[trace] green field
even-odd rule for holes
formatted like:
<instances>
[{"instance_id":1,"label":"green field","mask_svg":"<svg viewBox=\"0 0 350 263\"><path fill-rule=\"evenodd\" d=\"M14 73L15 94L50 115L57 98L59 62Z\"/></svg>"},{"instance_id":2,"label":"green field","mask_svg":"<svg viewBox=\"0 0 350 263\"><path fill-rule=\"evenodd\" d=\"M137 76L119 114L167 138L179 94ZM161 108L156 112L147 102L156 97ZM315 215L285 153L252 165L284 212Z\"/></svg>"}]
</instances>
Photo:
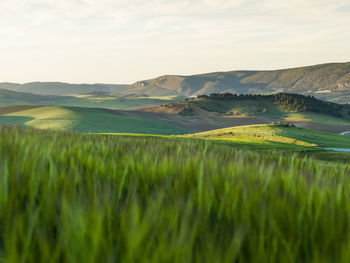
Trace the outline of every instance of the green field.
<instances>
[{"instance_id":1,"label":"green field","mask_svg":"<svg viewBox=\"0 0 350 263\"><path fill-rule=\"evenodd\" d=\"M301 112L303 113L289 113L284 115L283 118L287 121L308 121L312 122L329 124L336 125L350 125L350 121L349 118L339 118L323 114L311 113L305 112Z\"/></svg>"},{"instance_id":2,"label":"green field","mask_svg":"<svg viewBox=\"0 0 350 263\"><path fill-rule=\"evenodd\" d=\"M347 190L350 186L350 167L347 161L318 161L316 152L302 153L285 153L270 151L257 152L237 149L234 145L213 142L209 140L147 136L120 136L96 135L7 127L0 127L0 262L174 262L350 262L350 194Z\"/></svg>"},{"instance_id":3,"label":"green field","mask_svg":"<svg viewBox=\"0 0 350 263\"><path fill-rule=\"evenodd\" d=\"M0 124L11 125L21 125L43 129L51 129L70 130L91 133L107 133L111 132L126 133L166 134L181 134L188 133L189 131L173 125L154 120L138 117L119 116L95 109L72 107L46 106L48 107L39 107L0 115Z\"/></svg>"},{"instance_id":4,"label":"green field","mask_svg":"<svg viewBox=\"0 0 350 263\"><path fill-rule=\"evenodd\" d=\"M122 96L105 93L97 93L61 96L57 95L56 96L50 95L39 95L28 93L18 92L0 89L0 106L25 105L33 105L50 106L54 105L58 106L81 107L97 108L120 109L124 109L140 107L153 104L159 104L173 102L182 99L183 97L172 96L162 97L152 97Z\"/></svg>"},{"instance_id":5,"label":"green field","mask_svg":"<svg viewBox=\"0 0 350 263\"><path fill-rule=\"evenodd\" d=\"M304 150L316 146L321 147L346 148L350 148L350 137L345 135L341 135L316 131L293 127L285 127L278 125L271 124L269 125L254 125L240 126L229 128L215 130L194 134L186 135L185 137L199 138L203 139L219 141L227 141L243 145L247 147L251 146L251 147L255 146L256 149L272 149L281 148L286 150L290 149L295 150Z\"/></svg>"},{"instance_id":6,"label":"green field","mask_svg":"<svg viewBox=\"0 0 350 263\"><path fill-rule=\"evenodd\" d=\"M289 94L281 93L279 94L262 96L258 95L243 95L239 96L231 94L217 94L212 94L208 96L200 96L194 99L186 100L185 103L190 107L194 105L211 112L217 112L224 116L256 116L271 119L283 119L287 121L304 121L340 125L350 125L350 109L348 105L341 105L323 101L317 100L311 97L294 94Z\"/></svg>"}]
</instances>

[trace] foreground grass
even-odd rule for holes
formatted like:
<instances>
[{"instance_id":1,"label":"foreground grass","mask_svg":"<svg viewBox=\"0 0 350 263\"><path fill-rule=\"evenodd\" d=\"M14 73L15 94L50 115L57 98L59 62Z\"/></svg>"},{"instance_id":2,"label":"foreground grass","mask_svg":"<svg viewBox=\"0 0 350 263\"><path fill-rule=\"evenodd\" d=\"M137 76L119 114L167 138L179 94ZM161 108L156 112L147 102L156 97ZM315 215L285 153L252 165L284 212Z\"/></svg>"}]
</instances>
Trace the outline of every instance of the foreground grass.
<instances>
[{"instance_id":1,"label":"foreground grass","mask_svg":"<svg viewBox=\"0 0 350 263\"><path fill-rule=\"evenodd\" d=\"M319 161L298 155L269 152L260 153L238 150L233 147L208 141L174 138L89 135L18 128L0 127L0 257L2 262L350 262L350 192L350 166L342 163Z\"/></svg>"}]
</instances>

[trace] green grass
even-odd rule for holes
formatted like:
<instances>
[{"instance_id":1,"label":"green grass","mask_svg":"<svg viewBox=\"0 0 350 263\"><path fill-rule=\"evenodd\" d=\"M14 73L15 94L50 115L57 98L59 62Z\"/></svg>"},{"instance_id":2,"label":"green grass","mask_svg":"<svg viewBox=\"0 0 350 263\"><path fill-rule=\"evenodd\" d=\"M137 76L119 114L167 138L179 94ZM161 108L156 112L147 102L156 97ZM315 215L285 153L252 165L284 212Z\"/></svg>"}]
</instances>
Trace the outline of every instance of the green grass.
<instances>
[{"instance_id":1,"label":"green grass","mask_svg":"<svg viewBox=\"0 0 350 263\"><path fill-rule=\"evenodd\" d=\"M349 225L350 209L350 166L346 163L315 160L312 155L303 157L299 154L287 154L271 152L258 152L238 150L234 147L209 141L178 138L143 137L98 135L84 135L75 133L5 127L0 128L0 262L14 263L25 262L221 262L350 262L350 229Z\"/></svg>"},{"instance_id":2,"label":"green grass","mask_svg":"<svg viewBox=\"0 0 350 263\"><path fill-rule=\"evenodd\" d=\"M199 138L203 139L221 141L227 141L250 148L261 150L271 149L292 150L307 150L312 146L342 148L350 148L350 137L343 135L322 132L293 127L285 127L277 125L248 125L244 126L240 126L215 130L194 134L185 135L185 137Z\"/></svg>"},{"instance_id":3,"label":"green grass","mask_svg":"<svg viewBox=\"0 0 350 263\"><path fill-rule=\"evenodd\" d=\"M186 130L173 125L154 120L136 117L119 116L94 109L74 107L47 106L0 115L0 124L5 124L9 125L14 124L43 129L53 129L70 130L93 133L134 133L167 134L182 134L190 132Z\"/></svg>"},{"instance_id":4,"label":"green grass","mask_svg":"<svg viewBox=\"0 0 350 263\"><path fill-rule=\"evenodd\" d=\"M125 97L114 95L107 95L102 97L93 94L79 95L55 96L51 96L47 95L45 96L26 93L21 93L4 90L0 90L0 106L25 105L33 105L50 106L54 105L58 106L81 107L98 108L121 109L135 108L152 104L160 104L172 102L181 99L176 96L160 97L149 98L147 97Z\"/></svg>"},{"instance_id":5,"label":"green grass","mask_svg":"<svg viewBox=\"0 0 350 263\"><path fill-rule=\"evenodd\" d=\"M208 111L220 113L225 116L258 116L273 119L283 119L287 121L308 121L320 123L340 125L350 125L350 117L347 110L340 111L343 117L336 117L329 115L312 112L291 112L272 102L271 99L266 98L262 98L239 100L219 100L199 98L189 102L190 104L194 104Z\"/></svg>"},{"instance_id":6,"label":"green grass","mask_svg":"<svg viewBox=\"0 0 350 263\"><path fill-rule=\"evenodd\" d=\"M259 99L246 100L248 99L232 101L228 100L223 100L201 99L197 99L190 102L208 111L222 113L223 115L230 116L240 115L249 116L262 116L272 118L280 118L285 112L281 111L278 105L272 103L270 99L264 98L257 98Z\"/></svg>"},{"instance_id":7,"label":"green grass","mask_svg":"<svg viewBox=\"0 0 350 263\"><path fill-rule=\"evenodd\" d=\"M75 101L67 101L57 102L50 105L81 107L107 108L110 109L124 109L140 107L145 106L152 104L160 104L175 101L171 99L151 98L120 98L116 97L96 98L80 98Z\"/></svg>"},{"instance_id":8,"label":"green grass","mask_svg":"<svg viewBox=\"0 0 350 263\"><path fill-rule=\"evenodd\" d=\"M323 114L311 113L304 112L302 113L290 113L285 115L284 118L287 121L295 120L302 121L309 121L318 123L322 123L336 125L350 125L350 121L346 118L339 118Z\"/></svg>"}]
</instances>

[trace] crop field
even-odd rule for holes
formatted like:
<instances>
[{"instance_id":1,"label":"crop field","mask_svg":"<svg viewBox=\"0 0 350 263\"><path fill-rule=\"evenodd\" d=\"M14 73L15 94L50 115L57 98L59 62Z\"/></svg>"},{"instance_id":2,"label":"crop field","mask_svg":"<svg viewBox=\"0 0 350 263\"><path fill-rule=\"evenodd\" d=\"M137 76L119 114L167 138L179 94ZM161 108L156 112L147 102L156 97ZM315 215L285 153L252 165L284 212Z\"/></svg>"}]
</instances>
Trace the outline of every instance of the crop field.
<instances>
[{"instance_id":1,"label":"crop field","mask_svg":"<svg viewBox=\"0 0 350 263\"><path fill-rule=\"evenodd\" d=\"M136 133L167 134L181 134L188 133L188 131L179 127L155 120L152 120L140 117L119 116L95 109L74 107L46 106L40 107L34 106L36 107L11 106L11 107L0 108L0 124L9 125L20 125L43 129L51 129L70 130L91 133L101 133L116 132L123 133L127 132Z\"/></svg>"},{"instance_id":2,"label":"crop field","mask_svg":"<svg viewBox=\"0 0 350 263\"><path fill-rule=\"evenodd\" d=\"M14 263L23 262L229 262L350 262L350 229L349 225L350 209L350 167L347 161L321 161L315 151L294 152L254 151L238 149L232 144L202 139L148 136L123 136L80 134L75 132L40 130L29 128L0 126L0 262ZM327 152L328 157L334 153Z\"/></svg>"},{"instance_id":3,"label":"crop field","mask_svg":"<svg viewBox=\"0 0 350 263\"><path fill-rule=\"evenodd\" d=\"M264 146L273 149L279 146L283 146L286 150L289 148L295 150L299 148L305 150L305 147L312 147L316 146L323 147L346 148L350 148L350 137L343 135L322 132L293 127L285 127L278 125L270 124L268 125L250 125L240 126L215 130L199 133L186 135L186 137L200 138L212 140L229 141L239 143L246 145L255 144L259 148Z\"/></svg>"}]
</instances>

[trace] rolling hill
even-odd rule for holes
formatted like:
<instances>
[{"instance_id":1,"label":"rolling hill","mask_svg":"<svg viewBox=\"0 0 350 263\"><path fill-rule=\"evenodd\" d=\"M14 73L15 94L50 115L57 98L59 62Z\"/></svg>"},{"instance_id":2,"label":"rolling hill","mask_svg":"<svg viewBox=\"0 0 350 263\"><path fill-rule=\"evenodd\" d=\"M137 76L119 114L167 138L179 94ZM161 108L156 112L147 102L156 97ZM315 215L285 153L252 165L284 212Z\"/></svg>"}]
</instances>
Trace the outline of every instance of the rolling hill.
<instances>
[{"instance_id":1,"label":"rolling hill","mask_svg":"<svg viewBox=\"0 0 350 263\"><path fill-rule=\"evenodd\" d=\"M268 124L274 122L286 121L299 127L326 132L339 133L350 131L350 106L323 101L310 96L280 93L271 95L238 95L226 93L228 94L220 94L202 95L195 98L177 102L164 104L158 107L150 107L135 111L124 111L127 115L136 116L140 115L149 118L162 120L196 132L208 131L215 129L244 125L261 124ZM119 115L122 111L116 111Z\"/></svg>"},{"instance_id":2,"label":"rolling hill","mask_svg":"<svg viewBox=\"0 0 350 263\"><path fill-rule=\"evenodd\" d=\"M128 85L108 84L73 84L57 82L32 82L30 83L21 84L15 83L0 83L0 89L4 89L21 92L31 93L41 95L61 95L78 94L82 94L94 92L98 91L99 92L109 92L118 93L123 92L123 89Z\"/></svg>"},{"instance_id":3,"label":"rolling hill","mask_svg":"<svg viewBox=\"0 0 350 263\"><path fill-rule=\"evenodd\" d=\"M55 82L35 82L22 84L14 83L0 83L0 89L44 95L58 95L81 94L96 92L105 92L123 94L132 94L154 96L194 96L206 94L227 92L241 94L266 94L282 92L295 93L307 95L313 95L318 98L341 103L350 103L350 62L346 63L335 63L288 69L263 71L251 70L245 70L225 72L218 72L188 76L172 75L167 75L148 80L139 81L131 85L107 84L74 84Z\"/></svg>"},{"instance_id":4,"label":"rolling hill","mask_svg":"<svg viewBox=\"0 0 350 263\"><path fill-rule=\"evenodd\" d=\"M73 107L47 106L35 106L25 105L23 106L14 106L0 107L0 125L16 125L44 129L70 130L91 133L133 133L156 134L164 135L173 134L184 134L190 132L180 127L159 121L135 116L123 116L115 114L111 114L102 110L97 109Z\"/></svg>"},{"instance_id":5,"label":"rolling hill","mask_svg":"<svg viewBox=\"0 0 350 263\"><path fill-rule=\"evenodd\" d=\"M172 95L193 96L206 94L227 92L241 94L267 94L281 92L304 94L309 94L321 99L334 101L342 103L350 102L350 63L334 63L305 67L280 70L264 71L242 71L220 72L189 76L168 75L149 80L140 81L123 89L124 93L140 93L150 95Z\"/></svg>"},{"instance_id":6,"label":"rolling hill","mask_svg":"<svg viewBox=\"0 0 350 263\"><path fill-rule=\"evenodd\" d=\"M284 149L288 146L290 149L295 150L301 147L312 147L317 146L321 147L350 148L350 141L348 137L341 135L309 130L296 127L288 127L276 124L270 124L266 125L249 125L213 130L205 132L187 135L184 135L184 137L198 138L210 140L233 142L242 146L249 148L264 150L267 149Z\"/></svg>"},{"instance_id":7,"label":"rolling hill","mask_svg":"<svg viewBox=\"0 0 350 263\"><path fill-rule=\"evenodd\" d=\"M200 132L223 128L245 125L260 124L268 124L274 122L287 121L299 127L315 130L336 133L342 133L350 131L350 106L318 100L312 97L293 94L253 95L215 94L199 96L195 98L176 101L180 98L168 97L139 97L117 96L102 92L67 96L39 95L4 90L0 90L0 124L15 124L43 128L53 128L102 133L115 133L119 132L167 134L190 133ZM135 121L135 125L131 124Z\"/></svg>"},{"instance_id":8,"label":"rolling hill","mask_svg":"<svg viewBox=\"0 0 350 263\"><path fill-rule=\"evenodd\" d=\"M97 91L83 94L59 95L41 95L24 92L20 92L4 89L0 89L0 106L23 105L60 106L99 108L116 109L124 109L142 107L147 105L160 104L175 101L181 99L176 97L145 97L126 95L119 95L107 92Z\"/></svg>"}]
</instances>

